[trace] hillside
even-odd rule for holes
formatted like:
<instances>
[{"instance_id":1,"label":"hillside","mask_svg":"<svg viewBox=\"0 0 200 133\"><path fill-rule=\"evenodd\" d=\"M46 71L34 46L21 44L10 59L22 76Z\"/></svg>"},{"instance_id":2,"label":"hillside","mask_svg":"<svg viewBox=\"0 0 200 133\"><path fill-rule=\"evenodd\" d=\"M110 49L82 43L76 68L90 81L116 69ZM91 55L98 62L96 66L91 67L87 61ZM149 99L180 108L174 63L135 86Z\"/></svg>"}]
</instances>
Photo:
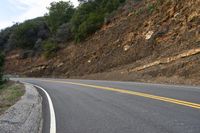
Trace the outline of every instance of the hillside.
<instances>
[{"instance_id":1,"label":"hillside","mask_svg":"<svg viewBox=\"0 0 200 133\"><path fill-rule=\"evenodd\" d=\"M179 1L175 0L143 0L135 2L132 0L128 0L123 6L119 7L117 11L114 12L112 18L106 23L96 32L88 37L86 40L76 43L73 41L67 42L67 46L62 43L62 49L58 50L55 56L48 59L41 55L29 56L26 58L21 58L21 54L23 50L17 48L10 51L6 54L6 61L5 70L7 74L13 74L40 77L48 77L81 78L98 79L121 80L141 81L150 82L165 82L191 84L199 84L200 74L200 4L200 0L183 0Z\"/></svg>"}]
</instances>

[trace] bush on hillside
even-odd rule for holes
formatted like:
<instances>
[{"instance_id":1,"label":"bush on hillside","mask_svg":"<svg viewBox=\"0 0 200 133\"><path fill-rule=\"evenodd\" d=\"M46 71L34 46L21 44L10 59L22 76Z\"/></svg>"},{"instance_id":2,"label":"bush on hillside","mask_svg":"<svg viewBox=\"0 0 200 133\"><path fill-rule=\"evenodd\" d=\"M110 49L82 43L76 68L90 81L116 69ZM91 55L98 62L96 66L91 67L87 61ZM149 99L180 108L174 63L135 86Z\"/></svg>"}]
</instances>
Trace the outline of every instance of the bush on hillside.
<instances>
[{"instance_id":1,"label":"bush on hillside","mask_svg":"<svg viewBox=\"0 0 200 133\"><path fill-rule=\"evenodd\" d=\"M48 58L55 56L56 53L58 49L58 45L56 45L56 43L51 40L47 40L45 41L44 41L43 45L44 55L47 59Z\"/></svg>"},{"instance_id":2,"label":"bush on hillside","mask_svg":"<svg viewBox=\"0 0 200 133\"><path fill-rule=\"evenodd\" d=\"M33 48L35 44L39 37L44 39L48 37L49 31L43 18L37 18L37 19L25 21L24 23L18 25L14 31L11 35L9 39L9 43L10 43L17 46L17 47L25 49L31 49Z\"/></svg>"},{"instance_id":3,"label":"bush on hillside","mask_svg":"<svg viewBox=\"0 0 200 133\"><path fill-rule=\"evenodd\" d=\"M10 41L15 43L18 47L26 49L24 48L33 48L34 45L37 39L37 34L36 27L33 23L29 22L26 22L22 24L17 27L17 28L14 32Z\"/></svg>"},{"instance_id":4,"label":"bush on hillside","mask_svg":"<svg viewBox=\"0 0 200 133\"><path fill-rule=\"evenodd\" d=\"M27 50L41 51L42 47L41 47L43 40L48 40L53 38L58 43L63 43L71 39L75 39L75 41L79 42L85 39L90 35L96 32L108 18L113 11L117 9L125 0L78 0L82 3L76 8L69 2L62 2L64 1L50 3L49 11L45 17L41 17L30 20L24 22L19 24L15 24L15 25L0 32L0 49L5 51L9 51L15 48L21 48ZM52 43L50 47L53 47Z\"/></svg>"},{"instance_id":5,"label":"bush on hillside","mask_svg":"<svg viewBox=\"0 0 200 133\"><path fill-rule=\"evenodd\" d=\"M64 23L66 24L62 24L57 30L55 37L56 42L61 43L63 43L72 39L73 36L71 30L71 24L69 23Z\"/></svg>"},{"instance_id":6,"label":"bush on hillside","mask_svg":"<svg viewBox=\"0 0 200 133\"><path fill-rule=\"evenodd\" d=\"M76 11L71 20L72 26L72 31L75 37L74 37L77 42L79 42L82 40L83 40L89 35L97 31L102 25L104 21L105 16L110 13L111 13L119 7L125 0L97 0L91 1L81 0L82 3L79 6Z\"/></svg>"},{"instance_id":7,"label":"bush on hillside","mask_svg":"<svg viewBox=\"0 0 200 133\"><path fill-rule=\"evenodd\" d=\"M89 35L93 33L99 29L104 21L104 19L103 15L100 15L96 13L91 13L88 17L79 27L78 32L75 37L76 41L80 42L81 41L87 37Z\"/></svg>"},{"instance_id":8,"label":"bush on hillside","mask_svg":"<svg viewBox=\"0 0 200 133\"><path fill-rule=\"evenodd\" d=\"M18 25L16 24L11 27L9 27L3 30L1 30L0 35L0 50L2 51L6 51L11 49L15 46L14 45L10 45L9 42L8 43L10 37L15 29Z\"/></svg>"}]
</instances>

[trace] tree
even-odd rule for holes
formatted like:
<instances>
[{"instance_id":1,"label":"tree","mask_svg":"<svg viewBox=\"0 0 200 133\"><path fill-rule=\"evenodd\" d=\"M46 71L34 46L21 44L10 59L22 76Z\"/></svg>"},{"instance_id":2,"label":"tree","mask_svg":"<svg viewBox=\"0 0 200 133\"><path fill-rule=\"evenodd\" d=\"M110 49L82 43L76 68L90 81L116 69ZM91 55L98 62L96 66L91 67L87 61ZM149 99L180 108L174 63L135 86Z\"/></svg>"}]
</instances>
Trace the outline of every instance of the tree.
<instances>
[{"instance_id":1,"label":"tree","mask_svg":"<svg viewBox=\"0 0 200 133\"><path fill-rule=\"evenodd\" d=\"M20 48L27 49L32 49L34 46L36 42L39 38L44 39L48 38L49 29L48 28L44 19L42 18L37 18L35 19L26 21L23 23L19 24L16 28L12 33L10 36L9 41L9 43L16 46Z\"/></svg>"},{"instance_id":2,"label":"tree","mask_svg":"<svg viewBox=\"0 0 200 133\"><path fill-rule=\"evenodd\" d=\"M46 18L48 25L49 26L52 33L55 33L59 26L65 23L69 22L74 13L75 10L74 7L71 2L67 1L69 2L59 1L61 2L53 2L51 3L49 9L48 7L49 12L50 13L46 14Z\"/></svg>"},{"instance_id":3,"label":"tree","mask_svg":"<svg viewBox=\"0 0 200 133\"><path fill-rule=\"evenodd\" d=\"M105 16L108 14L109 14L115 10L119 7L121 3L125 2L125 0L79 0L81 3L78 7L71 20L72 27L72 31L75 37L74 37L77 42L78 42L85 39L86 37L95 32L101 27L104 21Z\"/></svg>"},{"instance_id":4,"label":"tree","mask_svg":"<svg viewBox=\"0 0 200 133\"><path fill-rule=\"evenodd\" d=\"M13 46L8 46L8 41L11 35L15 29L18 25L19 24L16 24L11 27L9 27L3 30L1 30L0 35L0 50L2 51L4 51L8 49L11 49L9 48Z\"/></svg>"}]
</instances>

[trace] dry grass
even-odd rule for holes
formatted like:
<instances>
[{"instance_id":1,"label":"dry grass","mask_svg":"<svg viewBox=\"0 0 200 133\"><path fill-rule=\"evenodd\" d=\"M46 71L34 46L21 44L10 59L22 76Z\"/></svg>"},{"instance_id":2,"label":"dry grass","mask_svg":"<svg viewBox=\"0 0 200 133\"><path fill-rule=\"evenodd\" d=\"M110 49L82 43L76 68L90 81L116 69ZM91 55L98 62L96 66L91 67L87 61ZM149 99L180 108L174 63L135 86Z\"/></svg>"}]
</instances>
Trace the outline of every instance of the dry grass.
<instances>
[{"instance_id":1,"label":"dry grass","mask_svg":"<svg viewBox=\"0 0 200 133\"><path fill-rule=\"evenodd\" d=\"M24 86L22 84L13 82L9 82L5 84L0 86L0 115L11 106L15 104L21 97L24 93Z\"/></svg>"}]
</instances>

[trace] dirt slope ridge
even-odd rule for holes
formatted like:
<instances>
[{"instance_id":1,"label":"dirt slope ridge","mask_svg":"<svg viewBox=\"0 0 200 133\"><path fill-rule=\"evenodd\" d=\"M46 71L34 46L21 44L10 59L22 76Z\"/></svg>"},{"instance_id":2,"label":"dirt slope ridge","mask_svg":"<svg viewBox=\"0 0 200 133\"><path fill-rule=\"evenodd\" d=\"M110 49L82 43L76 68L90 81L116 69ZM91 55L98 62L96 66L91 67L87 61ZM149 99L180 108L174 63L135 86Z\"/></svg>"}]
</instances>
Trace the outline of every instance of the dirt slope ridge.
<instances>
[{"instance_id":1,"label":"dirt slope ridge","mask_svg":"<svg viewBox=\"0 0 200 133\"><path fill-rule=\"evenodd\" d=\"M131 69L135 71L130 71L121 77L130 77L132 74L131 78L124 78L128 80L142 79L146 80L150 78L157 79L161 77L178 77L190 79L198 79L200 76L199 66L200 62L199 60L200 56L199 53L192 55L187 58L172 61L168 63L161 64L138 71L137 72L137 67L145 65L161 59L175 56L189 50L200 48L200 0L181 0L181 2L176 0L168 0L164 1L160 0L144 0L141 2L134 3L132 0L128 0L124 6L120 8L109 24L103 26L101 30L96 33L80 44L75 44L72 42L64 49L58 52L56 57L49 60L47 60L42 57L35 57L22 60L19 57L20 50L9 53L7 57L6 68L7 73L12 74L14 73L31 76L43 76L78 77L92 74L104 80L105 75L100 73L109 73L109 79L118 79L122 71ZM111 73L115 73L113 77ZM100 77L96 75L103 75ZM96 77L92 76L90 77L94 78Z\"/></svg>"}]
</instances>

